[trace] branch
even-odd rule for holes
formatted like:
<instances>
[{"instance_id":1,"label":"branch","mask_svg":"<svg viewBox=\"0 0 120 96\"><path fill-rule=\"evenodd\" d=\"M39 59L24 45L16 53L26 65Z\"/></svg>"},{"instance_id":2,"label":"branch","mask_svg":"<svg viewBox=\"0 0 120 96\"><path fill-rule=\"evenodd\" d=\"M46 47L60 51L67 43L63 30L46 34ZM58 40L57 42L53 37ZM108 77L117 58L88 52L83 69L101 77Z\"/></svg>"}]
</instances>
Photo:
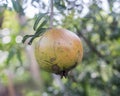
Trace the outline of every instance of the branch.
<instances>
[{"instance_id":1,"label":"branch","mask_svg":"<svg viewBox=\"0 0 120 96\"><path fill-rule=\"evenodd\" d=\"M83 39L87 44L92 51L98 55L98 57L99 57L104 60L108 65L109 63L109 61L105 59L105 56L100 53L95 47L92 43L92 42L87 39L82 33L83 32L79 32L81 31L76 27L77 32L79 37L81 36Z\"/></svg>"},{"instance_id":2,"label":"branch","mask_svg":"<svg viewBox=\"0 0 120 96\"><path fill-rule=\"evenodd\" d=\"M12 77L13 74L8 70L6 71L8 82L8 87L9 95L12 96L16 96L15 90L13 82L13 75Z\"/></svg>"},{"instance_id":3,"label":"branch","mask_svg":"<svg viewBox=\"0 0 120 96\"><path fill-rule=\"evenodd\" d=\"M50 0L50 28L54 27L53 26L53 0Z\"/></svg>"}]
</instances>

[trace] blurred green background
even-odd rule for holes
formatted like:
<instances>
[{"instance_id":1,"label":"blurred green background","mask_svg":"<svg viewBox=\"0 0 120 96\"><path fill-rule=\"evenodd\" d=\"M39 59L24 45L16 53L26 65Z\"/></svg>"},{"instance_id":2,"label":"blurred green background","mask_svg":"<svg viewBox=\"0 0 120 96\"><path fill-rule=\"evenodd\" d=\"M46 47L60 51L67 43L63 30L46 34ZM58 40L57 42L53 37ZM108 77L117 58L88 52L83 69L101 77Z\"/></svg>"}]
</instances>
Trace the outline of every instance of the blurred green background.
<instances>
[{"instance_id":1,"label":"blurred green background","mask_svg":"<svg viewBox=\"0 0 120 96\"><path fill-rule=\"evenodd\" d=\"M84 54L82 62L74 69L70 72L68 78L64 78L62 79L58 76L54 74L48 73L38 67L37 63L34 56L34 41L32 45L28 45L27 43L23 44L22 41L24 35L29 34L34 34L33 26L36 19L36 15L39 13L43 13L48 12L49 14L50 4L50 0L0 0L0 96L119 96L120 92L120 0L54 0L54 21L53 25L56 27L62 27L72 31L76 33L81 39L83 44L84 50ZM45 25L49 27L49 24Z\"/></svg>"}]
</instances>

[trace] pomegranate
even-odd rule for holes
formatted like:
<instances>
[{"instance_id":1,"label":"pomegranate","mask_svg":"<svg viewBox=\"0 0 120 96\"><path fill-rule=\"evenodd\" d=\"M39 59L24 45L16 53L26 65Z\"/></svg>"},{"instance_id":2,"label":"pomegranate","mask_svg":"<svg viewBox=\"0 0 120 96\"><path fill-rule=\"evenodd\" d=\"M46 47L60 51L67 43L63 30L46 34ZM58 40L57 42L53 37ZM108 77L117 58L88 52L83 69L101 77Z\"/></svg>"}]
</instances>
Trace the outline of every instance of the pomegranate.
<instances>
[{"instance_id":1,"label":"pomegranate","mask_svg":"<svg viewBox=\"0 0 120 96\"><path fill-rule=\"evenodd\" d=\"M68 72L72 69L77 65L79 64L83 56L83 49L81 41L79 37L74 33L68 30L60 28L50 28L52 29L48 29L40 38L40 39L35 46L35 56L37 61L41 68L49 72L50 72L61 75L62 77L64 76L66 77Z\"/></svg>"}]
</instances>

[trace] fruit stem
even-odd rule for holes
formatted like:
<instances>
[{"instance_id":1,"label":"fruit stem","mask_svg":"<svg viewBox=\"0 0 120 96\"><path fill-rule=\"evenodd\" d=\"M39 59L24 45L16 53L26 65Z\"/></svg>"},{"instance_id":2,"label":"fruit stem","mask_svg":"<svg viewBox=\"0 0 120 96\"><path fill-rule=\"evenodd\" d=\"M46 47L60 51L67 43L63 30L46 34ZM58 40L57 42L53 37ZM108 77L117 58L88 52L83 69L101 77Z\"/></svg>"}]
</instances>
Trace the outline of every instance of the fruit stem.
<instances>
[{"instance_id":1,"label":"fruit stem","mask_svg":"<svg viewBox=\"0 0 120 96\"><path fill-rule=\"evenodd\" d=\"M50 28L54 27L53 26L53 0L50 0Z\"/></svg>"}]
</instances>

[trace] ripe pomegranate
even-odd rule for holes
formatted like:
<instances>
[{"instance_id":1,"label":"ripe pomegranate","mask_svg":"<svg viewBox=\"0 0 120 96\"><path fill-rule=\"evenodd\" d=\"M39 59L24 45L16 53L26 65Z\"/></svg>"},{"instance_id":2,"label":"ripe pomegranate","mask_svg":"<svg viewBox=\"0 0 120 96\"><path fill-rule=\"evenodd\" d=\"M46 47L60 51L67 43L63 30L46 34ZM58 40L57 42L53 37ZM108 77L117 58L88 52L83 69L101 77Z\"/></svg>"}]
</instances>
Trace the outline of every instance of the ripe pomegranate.
<instances>
[{"instance_id":1,"label":"ripe pomegranate","mask_svg":"<svg viewBox=\"0 0 120 96\"><path fill-rule=\"evenodd\" d=\"M76 34L65 29L52 28L52 29L47 30L40 38L39 42L36 44L35 49L35 53L36 59L41 68L49 72L50 72L61 75L61 77L65 76L66 78L68 71L69 71L74 68L77 64L79 64L82 58L83 54L83 49L82 44L80 39Z\"/></svg>"}]
</instances>

